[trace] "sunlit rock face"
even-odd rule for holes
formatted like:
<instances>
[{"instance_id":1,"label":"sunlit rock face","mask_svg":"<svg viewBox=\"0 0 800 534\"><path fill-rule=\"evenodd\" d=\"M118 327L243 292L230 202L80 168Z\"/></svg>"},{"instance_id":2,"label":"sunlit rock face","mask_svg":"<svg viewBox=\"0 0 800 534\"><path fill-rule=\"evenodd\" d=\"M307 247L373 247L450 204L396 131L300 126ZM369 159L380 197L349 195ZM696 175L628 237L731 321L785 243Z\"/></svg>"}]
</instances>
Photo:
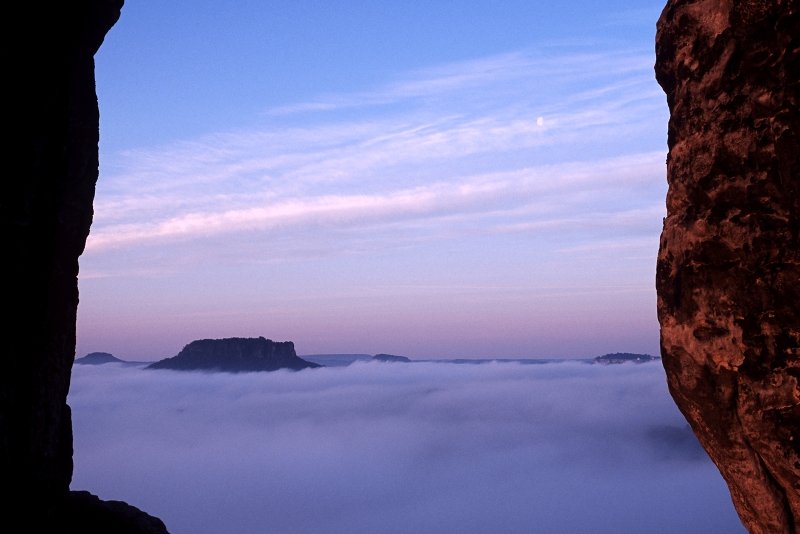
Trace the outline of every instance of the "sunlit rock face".
<instances>
[{"instance_id":1,"label":"sunlit rock face","mask_svg":"<svg viewBox=\"0 0 800 534\"><path fill-rule=\"evenodd\" d=\"M98 110L94 76L94 56L109 29L119 19L122 0L44 0L8 3L0 20L0 67L2 71L2 125L4 134L0 149L3 181L0 190L0 231L2 238L3 319L2 324L2 371L0 375L0 480L4 489L0 504L0 532L64 532L63 518L72 474L72 440L70 412L66 402L75 347L78 259L84 248L92 218L92 204L98 172Z\"/></svg>"},{"instance_id":2,"label":"sunlit rock face","mask_svg":"<svg viewBox=\"0 0 800 534\"><path fill-rule=\"evenodd\" d=\"M672 396L727 481L741 520L752 533L794 533L800 530L800 276L800 42L800 1L670 0L658 21L656 77L666 93L670 110L667 211L658 256L657 283L662 355Z\"/></svg>"}]
</instances>

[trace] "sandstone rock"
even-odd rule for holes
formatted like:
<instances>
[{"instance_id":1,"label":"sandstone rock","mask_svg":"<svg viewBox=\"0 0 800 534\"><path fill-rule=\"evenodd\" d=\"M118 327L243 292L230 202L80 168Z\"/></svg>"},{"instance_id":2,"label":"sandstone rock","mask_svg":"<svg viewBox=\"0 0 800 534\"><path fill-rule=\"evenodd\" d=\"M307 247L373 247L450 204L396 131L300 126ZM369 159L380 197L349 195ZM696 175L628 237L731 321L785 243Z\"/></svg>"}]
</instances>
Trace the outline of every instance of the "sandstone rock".
<instances>
[{"instance_id":1,"label":"sandstone rock","mask_svg":"<svg viewBox=\"0 0 800 534\"><path fill-rule=\"evenodd\" d=\"M667 210L658 257L657 283L662 355L671 394L728 483L737 512L751 533L770 534L800 532L800 242L800 3L796 0L670 0L658 21L656 75L667 96L670 111Z\"/></svg>"}]
</instances>

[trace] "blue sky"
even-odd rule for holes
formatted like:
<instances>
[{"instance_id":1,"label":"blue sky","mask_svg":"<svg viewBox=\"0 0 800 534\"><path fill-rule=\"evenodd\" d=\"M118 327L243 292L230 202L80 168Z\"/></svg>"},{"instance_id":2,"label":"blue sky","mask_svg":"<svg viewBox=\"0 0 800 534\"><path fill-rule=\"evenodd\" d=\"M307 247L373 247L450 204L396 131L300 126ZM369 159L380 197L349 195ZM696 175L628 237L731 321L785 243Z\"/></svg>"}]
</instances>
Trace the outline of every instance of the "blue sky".
<instances>
[{"instance_id":1,"label":"blue sky","mask_svg":"<svg viewBox=\"0 0 800 534\"><path fill-rule=\"evenodd\" d=\"M78 354L103 349L123 358L148 360L174 355L190 340L205 337L258 336L294 341L299 354L332 352L393 353L417 357L589 357L614 351L656 352L659 335L655 315L654 266L665 196L666 104L652 74L654 27L661 5L650 2L565 3L495 2L362 2L129 2L96 58L101 120L101 167L92 232L81 261Z\"/></svg>"}]
</instances>

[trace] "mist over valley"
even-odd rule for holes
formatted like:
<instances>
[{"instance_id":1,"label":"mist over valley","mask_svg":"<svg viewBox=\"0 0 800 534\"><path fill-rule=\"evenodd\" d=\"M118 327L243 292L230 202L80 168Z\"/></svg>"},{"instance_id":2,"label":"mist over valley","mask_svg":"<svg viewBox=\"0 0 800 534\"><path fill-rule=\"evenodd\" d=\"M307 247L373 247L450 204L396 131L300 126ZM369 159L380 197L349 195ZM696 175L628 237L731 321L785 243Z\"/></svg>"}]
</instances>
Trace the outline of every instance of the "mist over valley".
<instances>
[{"instance_id":1,"label":"mist over valley","mask_svg":"<svg viewBox=\"0 0 800 534\"><path fill-rule=\"evenodd\" d=\"M163 519L172 533L461 533L589 533L744 533L734 510L726 486L669 397L661 362L599 366L577 361L531 365L513 362L491 362L475 365L429 362L390 364L361 360L342 367L237 374L140 369L116 363L75 366L69 402L73 409L75 446L73 486L136 505Z\"/></svg>"}]
</instances>

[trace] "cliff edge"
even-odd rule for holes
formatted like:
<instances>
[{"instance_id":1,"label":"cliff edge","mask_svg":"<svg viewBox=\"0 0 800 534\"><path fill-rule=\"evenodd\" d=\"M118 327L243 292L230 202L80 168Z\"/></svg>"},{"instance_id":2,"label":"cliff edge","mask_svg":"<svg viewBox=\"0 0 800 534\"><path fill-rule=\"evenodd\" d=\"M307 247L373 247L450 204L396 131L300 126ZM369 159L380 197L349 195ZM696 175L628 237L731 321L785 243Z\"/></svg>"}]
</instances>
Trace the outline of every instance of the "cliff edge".
<instances>
[{"instance_id":1,"label":"cliff edge","mask_svg":"<svg viewBox=\"0 0 800 534\"><path fill-rule=\"evenodd\" d=\"M667 169L669 192L657 267L658 314L661 327L661 351L671 394L727 482L739 516L752 534L794 534L800 530L800 237L800 1L794 0L670 0L658 21L656 44L656 77L666 94L670 112Z\"/></svg>"}]
</instances>

